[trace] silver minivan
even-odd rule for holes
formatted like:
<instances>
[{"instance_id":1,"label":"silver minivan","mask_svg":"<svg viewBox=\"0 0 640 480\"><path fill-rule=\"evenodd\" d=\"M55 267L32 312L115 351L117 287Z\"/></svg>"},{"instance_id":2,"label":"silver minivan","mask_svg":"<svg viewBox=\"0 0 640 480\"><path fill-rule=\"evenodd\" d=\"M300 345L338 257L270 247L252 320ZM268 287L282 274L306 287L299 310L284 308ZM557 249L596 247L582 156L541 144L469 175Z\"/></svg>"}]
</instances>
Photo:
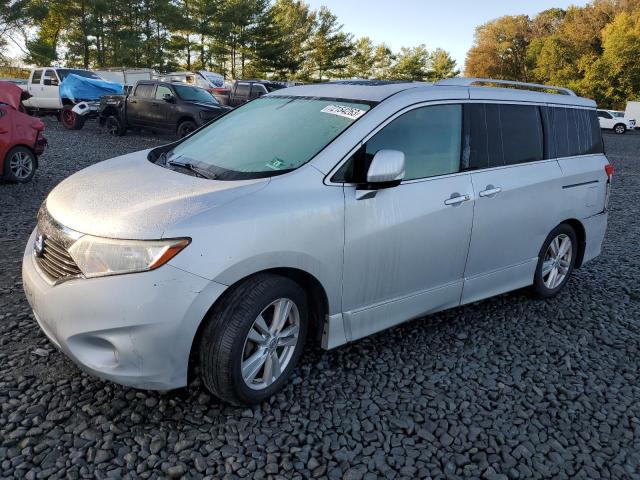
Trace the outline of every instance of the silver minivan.
<instances>
[{"instance_id":1,"label":"silver minivan","mask_svg":"<svg viewBox=\"0 0 640 480\"><path fill-rule=\"evenodd\" d=\"M417 317L528 286L542 298L555 296L566 284L573 270L599 255L607 223L607 205L613 170L605 156L594 102L563 88L488 80L455 78L434 84L374 81L344 81L280 89L235 109L180 141L95 164L65 179L46 197L23 258L24 287L38 324L50 340L82 368L99 377L133 387L164 390L185 386L195 371L210 392L235 405L261 402L283 386L309 341L331 349Z\"/></svg>"}]
</instances>

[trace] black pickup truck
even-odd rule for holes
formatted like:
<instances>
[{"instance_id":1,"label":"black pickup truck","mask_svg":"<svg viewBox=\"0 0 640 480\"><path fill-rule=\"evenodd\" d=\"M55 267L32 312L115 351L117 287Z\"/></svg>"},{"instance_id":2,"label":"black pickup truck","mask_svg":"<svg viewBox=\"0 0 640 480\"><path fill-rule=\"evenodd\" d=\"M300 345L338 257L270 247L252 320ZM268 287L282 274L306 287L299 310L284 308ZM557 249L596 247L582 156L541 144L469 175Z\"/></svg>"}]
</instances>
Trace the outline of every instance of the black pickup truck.
<instances>
[{"instance_id":1,"label":"black pickup truck","mask_svg":"<svg viewBox=\"0 0 640 480\"><path fill-rule=\"evenodd\" d=\"M238 80L233 85L229 93L227 104L230 106L235 107L266 94L281 89L285 88L289 85L283 82L259 80Z\"/></svg>"},{"instance_id":2,"label":"black pickup truck","mask_svg":"<svg viewBox=\"0 0 640 480\"><path fill-rule=\"evenodd\" d=\"M231 109L231 107L221 105L211 94L201 88L178 83L145 80L137 83L131 93L124 95L102 95L98 112L100 125L105 126L110 134L119 136L124 134L129 127L136 127L175 133L180 138L184 137L199 127Z\"/></svg>"}]
</instances>

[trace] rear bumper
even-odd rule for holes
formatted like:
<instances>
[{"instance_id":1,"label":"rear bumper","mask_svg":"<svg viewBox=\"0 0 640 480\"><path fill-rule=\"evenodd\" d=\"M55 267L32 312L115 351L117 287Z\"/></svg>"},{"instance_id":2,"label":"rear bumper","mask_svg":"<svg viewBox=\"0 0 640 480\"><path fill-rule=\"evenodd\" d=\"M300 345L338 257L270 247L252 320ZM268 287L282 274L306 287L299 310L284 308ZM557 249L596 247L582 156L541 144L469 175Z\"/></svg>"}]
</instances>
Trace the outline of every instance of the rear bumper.
<instances>
[{"instance_id":1,"label":"rear bumper","mask_svg":"<svg viewBox=\"0 0 640 480\"><path fill-rule=\"evenodd\" d=\"M589 261L600 255L604 238L606 231L608 216L607 211L599 214L592 216L582 220L582 223L585 229L585 250L582 262L583 265Z\"/></svg>"}]
</instances>

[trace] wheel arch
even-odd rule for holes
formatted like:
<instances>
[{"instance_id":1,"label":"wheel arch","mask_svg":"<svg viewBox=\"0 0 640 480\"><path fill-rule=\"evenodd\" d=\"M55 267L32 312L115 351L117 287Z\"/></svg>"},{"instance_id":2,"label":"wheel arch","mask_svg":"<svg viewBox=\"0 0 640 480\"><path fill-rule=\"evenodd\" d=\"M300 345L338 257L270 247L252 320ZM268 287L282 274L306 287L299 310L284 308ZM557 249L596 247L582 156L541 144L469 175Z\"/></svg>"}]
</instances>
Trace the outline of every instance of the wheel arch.
<instances>
[{"instance_id":1,"label":"wheel arch","mask_svg":"<svg viewBox=\"0 0 640 480\"><path fill-rule=\"evenodd\" d=\"M566 224L572 227L576 235L578 242L578 250L576 258L575 267L573 267L577 269L581 267L585 252L586 246L586 231L584 225L579 220L574 218L570 218L563 221L558 225Z\"/></svg>"},{"instance_id":2,"label":"wheel arch","mask_svg":"<svg viewBox=\"0 0 640 480\"><path fill-rule=\"evenodd\" d=\"M316 342L319 346L324 329L325 319L329 312L329 300L325 289L321 282L312 274L299 268L287 267L275 267L254 272L238 280L231 285L214 301L200 321L191 343L188 363L187 380L189 384L195 377L198 358L198 352L203 331L205 327L207 318L211 313L232 291L239 284L254 276L262 274L271 274L281 276L294 281L304 290L308 298L310 321L309 341Z\"/></svg>"}]
</instances>

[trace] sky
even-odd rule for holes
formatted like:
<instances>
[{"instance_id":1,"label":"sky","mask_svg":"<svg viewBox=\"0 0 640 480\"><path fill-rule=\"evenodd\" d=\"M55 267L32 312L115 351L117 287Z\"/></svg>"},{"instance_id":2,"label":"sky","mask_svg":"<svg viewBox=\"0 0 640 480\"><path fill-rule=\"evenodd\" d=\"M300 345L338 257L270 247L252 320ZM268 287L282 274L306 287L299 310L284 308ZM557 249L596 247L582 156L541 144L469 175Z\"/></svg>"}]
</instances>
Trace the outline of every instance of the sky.
<instances>
[{"instance_id":1,"label":"sky","mask_svg":"<svg viewBox=\"0 0 640 480\"><path fill-rule=\"evenodd\" d=\"M582 6L589 2L585 0L524 0L450 0L445 2L430 0L393 0L383 2L379 0L305 0L314 10L324 5L337 15L339 22L344 25L344 31L353 33L355 37L369 36L374 43L387 43L395 52L403 46L409 47L425 44L429 51L439 47L448 51L457 62L459 68L463 70L466 53L472 44L476 26L504 15L526 14L532 17L542 10L556 7L565 8L571 5Z\"/></svg>"}]
</instances>

